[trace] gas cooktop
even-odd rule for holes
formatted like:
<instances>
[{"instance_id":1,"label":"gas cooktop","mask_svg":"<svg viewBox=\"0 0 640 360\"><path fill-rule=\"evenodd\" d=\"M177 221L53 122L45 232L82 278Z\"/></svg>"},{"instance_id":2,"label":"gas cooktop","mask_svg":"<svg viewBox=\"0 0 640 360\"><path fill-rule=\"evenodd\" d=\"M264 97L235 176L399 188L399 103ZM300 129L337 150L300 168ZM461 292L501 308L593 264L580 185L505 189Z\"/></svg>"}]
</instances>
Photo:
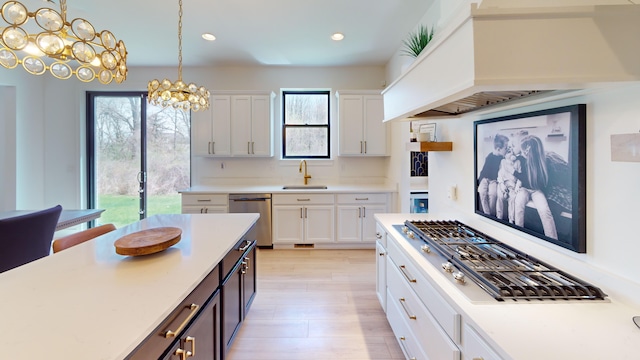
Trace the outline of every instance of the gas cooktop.
<instances>
[{"instance_id":1,"label":"gas cooktop","mask_svg":"<svg viewBox=\"0 0 640 360\"><path fill-rule=\"evenodd\" d=\"M592 285L501 242L458 221L407 221L402 225L394 225L436 267L439 261L444 273L450 273L450 280L458 286L472 301L482 299L474 288L478 287L498 301L577 300L604 300L606 296L598 287Z\"/></svg>"}]
</instances>

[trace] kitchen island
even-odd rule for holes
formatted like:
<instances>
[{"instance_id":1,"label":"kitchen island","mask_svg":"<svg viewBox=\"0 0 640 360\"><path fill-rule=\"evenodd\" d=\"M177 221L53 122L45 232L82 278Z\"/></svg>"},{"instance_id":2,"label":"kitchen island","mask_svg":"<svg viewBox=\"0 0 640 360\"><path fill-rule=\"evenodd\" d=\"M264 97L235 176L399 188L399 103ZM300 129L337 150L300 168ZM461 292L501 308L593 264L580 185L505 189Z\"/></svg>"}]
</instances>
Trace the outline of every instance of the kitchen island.
<instances>
[{"instance_id":1,"label":"kitchen island","mask_svg":"<svg viewBox=\"0 0 640 360\"><path fill-rule=\"evenodd\" d=\"M0 330L0 346L8 350L3 357L14 359L83 359L125 359L173 311L223 259L258 219L258 214L223 214L219 215L157 215L106 234L93 240L0 274L0 316L2 323ZM177 227L183 230L180 242L165 251L140 257L127 257L115 253L114 242L126 234L158 227Z\"/></svg>"},{"instance_id":2,"label":"kitchen island","mask_svg":"<svg viewBox=\"0 0 640 360\"><path fill-rule=\"evenodd\" d=\"M431 215L421 214L376 214L380 240L386 239L377 252L386 256L386 286L387 315L397 337L402 337L402 347L416 357L422 349L426 352L448 352L455 359L621 359L638 359L637 351L640 340L640 329L632 322L632 317L640 314L637 306L611 295L604 300L493 301L472 301L448 279L448 275L428 261L421 251L410 245L393 225L403 224L405 220L440 220ZM432 331L428 342L414 341L414 346L409 342L411 338L411 326L421 321L429 326ZM398 306L397 284L404 281L403 273L414 279L411 285L428 291L417 292L407 291ZM586 278L608 293L613 282L605 281L607 274L597 274ZM421 307L429 310L421 317L405 318L402 305L413 313ZM559 265L564 270L574 273L580 269ZM417 330L414 334L418 340L421 335Z\"/></svg>"}]
</instances>

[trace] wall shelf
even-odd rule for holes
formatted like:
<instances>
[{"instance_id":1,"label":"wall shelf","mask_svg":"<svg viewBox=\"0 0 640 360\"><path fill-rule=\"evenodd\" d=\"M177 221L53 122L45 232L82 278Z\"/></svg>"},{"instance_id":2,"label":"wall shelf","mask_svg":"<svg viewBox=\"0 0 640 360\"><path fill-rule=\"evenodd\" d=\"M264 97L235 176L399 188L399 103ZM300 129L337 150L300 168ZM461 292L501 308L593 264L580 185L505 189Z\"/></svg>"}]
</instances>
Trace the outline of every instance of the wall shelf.
<instances>
[{"instance_id":1,"label":"wall shelf","mask_svg":"<svg viewBox=\"0 0 640 360\"><path fill-rule=\"evenodd\" d=\"M452 142L410 142L406 144L406 150L409 151L425 152L432 151L452 151Z\"/></svg>"}]
</instances>

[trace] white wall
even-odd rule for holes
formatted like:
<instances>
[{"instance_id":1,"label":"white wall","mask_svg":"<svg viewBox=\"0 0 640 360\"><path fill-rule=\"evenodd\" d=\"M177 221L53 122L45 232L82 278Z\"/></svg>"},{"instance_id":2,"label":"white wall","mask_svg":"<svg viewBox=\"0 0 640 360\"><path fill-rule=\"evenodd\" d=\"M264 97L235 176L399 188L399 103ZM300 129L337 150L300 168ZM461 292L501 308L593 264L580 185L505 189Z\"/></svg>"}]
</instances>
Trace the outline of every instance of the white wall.
<instances>
[{"instance_id":1,"label":"white wall","mask_svg":"<svg viewBox=\"0 0 640 360\"><path fill-rule=\"evenodd\" d=\"M6 211L15 209L16 203L16 141L15 137L16 129L16 88L12 86L0 86L0 211Z\"/></svg>"},{"instance_id":2,"label":"white wall","mask_svg":"<svg viewBox=\"0 0 640 360\"><path fill-rule=\"evenodd\" d=\"M33 209L58 204L66 208L84 207L85 201L84 193L85 163L85 143L86 91L145 91L149 80L167 78L177 80L177 67L157 68L130 68L127 80L121 84L102 85L97 82L85 83L75 80L57 80L48 75L32 76L19 68L11 70L0 68L0 86L15 86L16 130L1 136L10 138L14 133L16 138L15 154L8 154L7 158L15 158L17 185L6 185L15 188L16 206L3 199L4 208ZM285 67L250 67L184 68L182 80L195 82L212 90L271 90L278 93L281 88L321 88L335 90L382 89L384 78L384 66L333 68ZM298 181L298 161L280 161L280 144L276 141L276 157L264 159L224 159L225 169L220 171L220 160L204 158L193 158L193 185L229 181ZM345 158L336 156L338 150L335 145L332 150L334 161L309 161L309 169L314 181L339 182L359 181L364 182L384 181L388 163L387 158ZM280 133L279 122L281 109L279 95L275 100L274 134L276 138ZM337 145L337 115L333 113L332 138Z\"/></svg>"},{"instance_id":3,"label":"white wall","mask_svg":"<svg viewBox=\"0 0 640 360\"><path fill-rule=\"evenodd\" d=\"M453 141L453 151L430 153L429 162L430 213L442 219L457 219L512 245L534 256L538 256L563 269L570 269L578 276L585 274L593 278L591 270L597 269L602 273L618 274L613 279L618 277L629 280L634 286L626 288L621 296L630 297L629 293L640 296L640 281L637 276L640 271L638 256L640 252L640 243L636 225L640 219L640 185L640 163L612 162L610 158L610 134L635 133L640 130L640 106L637 101L640 85L633 84L586 92L574 97L535 103L531 101L513 109L492 113L472 113L459 119L438 121L439 137L446 141ZM569 105L578 103L587 104L587 254L578 254L502 225L474 213L474 176L473 121L488 118ZM446 189L453 184L458 186L458 198L455 202L447 198ZM607 279L606 283L595 284L610 292L622 291Z\"/></svg>"}]
</instances>

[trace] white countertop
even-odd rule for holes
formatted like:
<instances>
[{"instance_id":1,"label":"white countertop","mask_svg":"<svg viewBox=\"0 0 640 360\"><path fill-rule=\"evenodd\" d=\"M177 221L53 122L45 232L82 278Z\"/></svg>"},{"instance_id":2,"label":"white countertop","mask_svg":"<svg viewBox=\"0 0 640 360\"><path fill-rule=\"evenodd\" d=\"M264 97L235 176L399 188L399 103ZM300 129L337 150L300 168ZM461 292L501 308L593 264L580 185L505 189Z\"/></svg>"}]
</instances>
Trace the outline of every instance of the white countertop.
<instances>
[{"instance_id":1,"label":"white countertop","mask_svg":"<svg viewBox=\"0 0 640 360\"><path fill-rule=\"evenodd\" d=\"M190 293L258 219L258 214L208 214L204 215L158 215L122 228L66 250L0 274L0 346L4 351L0 358L34 360L76 359L80 360L123 359ZM129 257L116 254L113 242L127 233L163 226L179 227L183 230L180 242L165 251L147 256Z\"/></svg>"},{"instance_id":2,"label":"white countertop","mask_svg":"<svg viewBox=\"0 0 640 360\"><path fill-rule=\"evenodd\" d=\"M396 192L395 187L385 184L338 184L334 185L330 184L311 184L308 186L319 185L327 185L327 189L296 189L284 190L282 186L287 185L305 186L301 184L284 184L280 185L223 185L201 186L196 186L186 189L180 190L179 193L192 194L204 194L219 193L223 194L240 193L280 193L287 194L304 192L323 193L381 193Z\"/></svg>"},{"instance_id":3,"label":"white countertop","mask_svg":"<svg viewBox=\"0 0 640 360\"><path fill-rule=\"evenodd\" d=\"M463 320L472 325L498 353L506 359L524 360L529 359L640 359L640 329L632 322L632 317L640 314L640 309L621 302L614 298L608 297L606 302L600 301L515 302L509 303L500 302L473 304L433 266L408 243L400 241L403 248L417 265L422 267L434 284L462 315ZM391 226L395 224L401 224L406 220L420 220L429 219L429 214L376 214L375 218L386 229L387 233L397 239L401 239L402 235ZM607 284L593 283L607 293ZM561 269L570 273L570 269Z\"/></svg>"}]
</instances>

